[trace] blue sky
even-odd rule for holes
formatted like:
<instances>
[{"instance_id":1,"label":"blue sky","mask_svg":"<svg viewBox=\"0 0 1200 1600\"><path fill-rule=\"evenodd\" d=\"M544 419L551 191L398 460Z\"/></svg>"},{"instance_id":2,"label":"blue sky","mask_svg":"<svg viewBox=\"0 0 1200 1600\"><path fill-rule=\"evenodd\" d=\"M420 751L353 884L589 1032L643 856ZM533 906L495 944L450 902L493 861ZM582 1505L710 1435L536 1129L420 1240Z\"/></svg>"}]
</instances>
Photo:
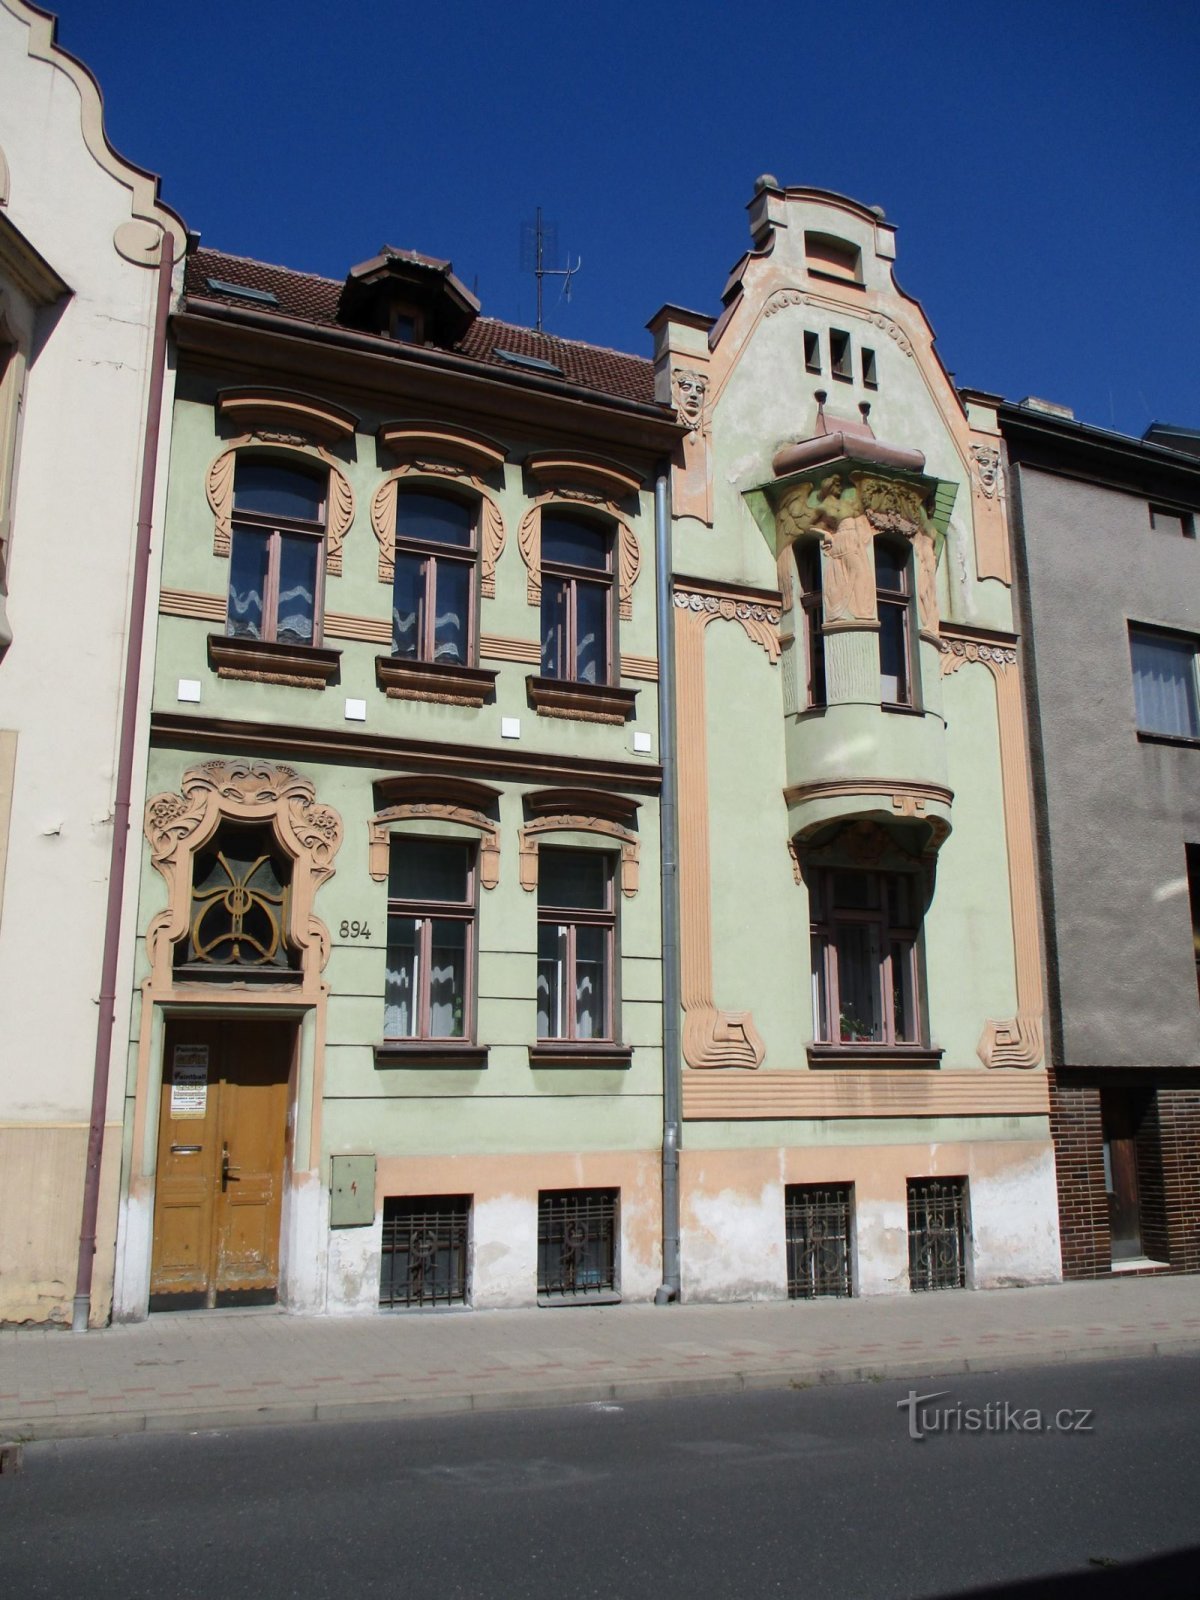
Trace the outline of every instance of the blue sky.
<instances>
[{"instance_id":1,"label":"blue sky","mask_svg":"<svg viewBox=\"0 0 1200 1600\"><path fill-rule=\"evenodd\" d=\"M648 355L644 323L665 300L715 312L727 272L749 242L744 208L760 171L881 205L899 229L898 280L923 303L957 381L1019 398L1031 392L1072 406L1081 419L1139 435L1152 418L1200 426L1196 373L1200 347L1200 115L1200 8L1191 0L998 0L994 6L873 0L762 0L756 7L596 0L591 6L444 0L437 6L367 0L214 0L184 7L167 0L62 0L58 38L95 71L106 97L108 133L121 153L163 175L163 193L208 245L338 277L385 242L448 258L491 316L533 322L534 280L520 270L520 226L540 206L582 268L569 306L547 285L548 330Z\"/></svg>"}]
</instances>

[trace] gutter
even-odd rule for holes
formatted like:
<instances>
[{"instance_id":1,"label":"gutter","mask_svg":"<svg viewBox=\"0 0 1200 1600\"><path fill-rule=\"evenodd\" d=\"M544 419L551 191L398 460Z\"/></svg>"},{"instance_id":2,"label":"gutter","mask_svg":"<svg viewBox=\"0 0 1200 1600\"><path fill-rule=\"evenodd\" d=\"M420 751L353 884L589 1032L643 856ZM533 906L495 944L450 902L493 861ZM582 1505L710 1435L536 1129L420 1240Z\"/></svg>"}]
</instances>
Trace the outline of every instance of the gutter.
<instances>
[{"instance_id":1,"label":"gutter","mask_svg":"<svg viewBox=\"0 0 1200 1600\"><path fill-rule=\"evenodd\" d=\"M110 864L90 1118L76 1283L72 1315L72 1332L88 1331L113 1030L137 717L164 382L166 346L174 255L174 237L164 228L158 272L158 288L143 455L132 592L130 602Z\"/></svg>"},{"instance_id":2,"label":"gutter","mask_svg":"<svg viewBox=\"0 0 1200 1600\"><path fill-rule=\"evenodd\" d=\"M680 1047L681 983L679 936L677 782L674 627L671 574L671 523L668 490L668 464L662 463L655 482L656 607L659 658L658 729L662 782L660 797L660 826L662 921L663 1044L662 1238L663 1281L655 1295L655 1305L678 1303L681 1298L681 1250L679 1160L682 1136L682 1096Z\"/></svg>"}]
</instances>

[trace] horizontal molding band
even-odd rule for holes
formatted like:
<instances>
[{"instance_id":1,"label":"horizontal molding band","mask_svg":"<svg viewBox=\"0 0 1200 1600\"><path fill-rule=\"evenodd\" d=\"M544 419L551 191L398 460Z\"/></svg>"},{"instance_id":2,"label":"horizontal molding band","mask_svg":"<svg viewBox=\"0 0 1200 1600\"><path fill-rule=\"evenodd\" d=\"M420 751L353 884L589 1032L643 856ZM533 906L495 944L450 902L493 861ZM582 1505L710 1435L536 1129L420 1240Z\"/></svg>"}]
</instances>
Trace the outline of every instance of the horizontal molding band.
<instances>
[{"instance_id":1,"label":"horizontal molding band","mask_svg":"<svg viewBox=\"0 0 1200 1600\"><path fill-rule=\"evenodd\" d=\"M683 1073L683 1104L685 1120L816 1119L911 1117L1045 1116L1049 1113L1048 1079L1044 1072L1015 1069L935 1070L880 1068L870 1069L771 1071L737 1069L689 1070Z\"/></svg>"},{"instance_id":2,"label":"horizontal molding band","mask_svg":"<svg viewBox=\"0 0 1200 1600\"><path fill-rule=\"evenodd\" d=\"M224 622L226 617L226 601L224 596L194 591L164 587L160 590L158 610L162 614Z\"/></svg>"},{"instance_id":3,"label":"horizontal molding band","mask_svg":"<svg viewBox=\"0 0 1200 1600\"><path fill-rule=\"evenodd\" d=\"M480 638L480 653L481 657L536 665L540 665L540 648L537 641L503 636L483 634Z\"/></svg>"}]
</instances>

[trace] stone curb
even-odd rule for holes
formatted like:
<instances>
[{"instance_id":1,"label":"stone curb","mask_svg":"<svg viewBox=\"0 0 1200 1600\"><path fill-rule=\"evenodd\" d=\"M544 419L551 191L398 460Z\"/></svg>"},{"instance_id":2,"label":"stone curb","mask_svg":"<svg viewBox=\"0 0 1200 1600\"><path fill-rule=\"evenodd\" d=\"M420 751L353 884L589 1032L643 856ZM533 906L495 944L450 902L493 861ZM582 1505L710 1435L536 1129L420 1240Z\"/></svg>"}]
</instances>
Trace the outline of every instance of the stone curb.
<instances>
[{"instance_id":1,"label":"stone curb","mask_svg":"<svg viewBox=\"0 0 1200 1600\"><path fill-rule=\"evenodd\" d=\"M288 1426L301 1423L391 1421L448 1415L606 1403L621 1403L913 1379L929 1379L1051 1365L1086 1365L1094 1362L1200 1353L1200 1337L1189 1336L1175 1340L1146 1340L1078 1349L995 1351L952 1360L938 1355L825 1368L785 1368L674 1378L628 1378L549 1387L501 1389L380 1400L280 1403L149 1412L119 1411L0 1420L0 1446L89 1437L115 1437L133 1434L217 1431L256 1426Z\"/></svg>"}]
</instances>

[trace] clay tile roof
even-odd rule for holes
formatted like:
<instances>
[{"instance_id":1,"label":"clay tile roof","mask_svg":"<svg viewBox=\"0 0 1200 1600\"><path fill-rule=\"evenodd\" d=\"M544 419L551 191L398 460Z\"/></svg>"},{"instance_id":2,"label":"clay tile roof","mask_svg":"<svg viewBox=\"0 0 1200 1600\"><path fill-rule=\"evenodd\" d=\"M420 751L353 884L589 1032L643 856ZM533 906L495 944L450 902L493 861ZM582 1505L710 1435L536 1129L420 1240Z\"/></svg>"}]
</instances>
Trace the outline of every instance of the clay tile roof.
<instances>
[{"instance_id":1,"label":"clay tile roof","mask_svg":"<svg viewBox=\"0 0 1200 1600\"><path fill-rule=\"evenodd\" d=\"M496 353L498 349L552 363L567 383L605 395L646 404L654 404L653 367L648 359L554 336L482 316L476 319L455 352L473 361L502 369L512 377L533 376ZM278 304L267 306L250 298L241 305L312 325L338 327L337 311L342 282L200 247L186 259L185 292L189 299L214 301L231 307L240 304L234 295L211 291L206 280L212 278L274 295Z\"/></svg>"}]
</instances>

